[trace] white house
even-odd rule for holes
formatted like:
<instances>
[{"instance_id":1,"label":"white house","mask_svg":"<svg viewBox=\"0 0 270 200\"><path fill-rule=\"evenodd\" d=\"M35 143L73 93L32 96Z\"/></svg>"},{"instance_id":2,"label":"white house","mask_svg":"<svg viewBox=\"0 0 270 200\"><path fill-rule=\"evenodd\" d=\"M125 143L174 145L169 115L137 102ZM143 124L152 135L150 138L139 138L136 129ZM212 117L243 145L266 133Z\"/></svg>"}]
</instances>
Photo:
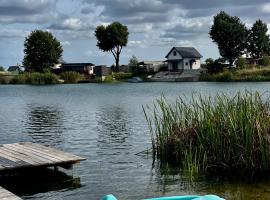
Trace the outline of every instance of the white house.
<instances>
[{"instance_id":1,"label":"white house","mask_svg":"<svg viewBox=\"0 0 270 200\"><path fill-rule=\"evenodd\" d=\"M200 60L202 57L202 56L195 48L191 47L173 47L170 51L166 56L168 64L168 70L170 71L177 72L181 72L184 70L196 69L200 69L201 68L201 64Z\"/></svg>"}]
</instances>

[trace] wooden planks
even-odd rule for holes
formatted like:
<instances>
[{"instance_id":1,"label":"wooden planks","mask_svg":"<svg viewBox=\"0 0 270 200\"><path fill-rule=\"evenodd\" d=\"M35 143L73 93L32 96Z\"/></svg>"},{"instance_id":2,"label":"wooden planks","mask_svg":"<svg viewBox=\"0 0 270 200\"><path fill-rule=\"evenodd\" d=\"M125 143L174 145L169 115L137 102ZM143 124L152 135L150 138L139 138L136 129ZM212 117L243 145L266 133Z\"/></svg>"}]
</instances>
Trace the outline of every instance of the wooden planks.
<instances>
[{"instance_id":1,"label":"wooden planks","mask_svg":"<svg viewBox=\"0 0 270 200\"><path fill-rule=\"evenodd\" d=\"M1 187L0 188L0 199L3 200L22 200L21 198L12 193L5 189Z\"/></svg>"},{"instance_id":2,"label":"wooden planks","mask_svg":"<svg viewBox=\"0 0 270 200\"><path fill-rule=\"evenodd\" d=\"M6 144L0 145L0 171L9 170L13 170L21 168L39 167L46 166L46 167L53 166L59 166L67 164L74 164L83 160L85 160L84 158L68 153L52 148L43 146L39 144L28 142L20 143Z\"/></svg>"}]
</instances>

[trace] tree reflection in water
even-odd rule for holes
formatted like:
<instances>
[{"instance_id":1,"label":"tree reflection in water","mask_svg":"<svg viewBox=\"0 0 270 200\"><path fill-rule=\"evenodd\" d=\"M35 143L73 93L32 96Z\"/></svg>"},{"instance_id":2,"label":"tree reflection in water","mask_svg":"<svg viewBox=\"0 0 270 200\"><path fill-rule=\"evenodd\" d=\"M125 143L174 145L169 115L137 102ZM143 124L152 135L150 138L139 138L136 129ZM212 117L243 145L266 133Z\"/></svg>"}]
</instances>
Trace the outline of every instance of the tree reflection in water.
<instances>
[{"instance_id":1,"label":"tree reflection in water","mask_svg":"<svg viewBox=\"0 0 270 200\"><path fill-rule=\"evenodd\" d=\"M28 105L27 109L27 117L25 125L26 131L27 129L27 134L31 137L33 142L42 143L51 146L56 146L62 143L63 141L63 135L62 135L64 130L63 123L63 116L64 118L63 112L59 109L55 107L51 106L38 106Z\"/></svg>"},{"instance_id":2,"label":"tree reflection in water","mask_svg":"<svg viewBox=\"0 0 270 200\"><path fill-rule=\"evenodd\" d=\"M96 115L98 124L97 130L98 128L99 142L102 143L106 143L114 145L114 144L119 145L125 143L127 138L128 138L129 133L128 122L128 115L124 109L116 106L117 107L105 107L99 110Z\"/></svg>"}]
</instances>

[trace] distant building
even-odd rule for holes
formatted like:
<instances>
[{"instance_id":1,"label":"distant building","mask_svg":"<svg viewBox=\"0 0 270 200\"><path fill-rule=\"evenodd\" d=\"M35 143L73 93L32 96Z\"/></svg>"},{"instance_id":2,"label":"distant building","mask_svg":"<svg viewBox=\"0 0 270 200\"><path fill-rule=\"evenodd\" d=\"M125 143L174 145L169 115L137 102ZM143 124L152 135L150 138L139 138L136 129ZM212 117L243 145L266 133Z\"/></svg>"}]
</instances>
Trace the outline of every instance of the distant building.
<instances>
[{"instance_id":1,"label":"distant building","mask_svg":"<svg viewBox=\"0 0 270 200\"><path fill-rule=\"evenodd\" d=\"M98 65L100 66L95 66L94 69L94 74L96 78L100 78L103 82L105 80L106 76L110 75L112 72L111 68L106 66L107 65Z\"/></svg>"},{"instance_id":2,"label":"distant building","mask_svg":"<svg viewBox=\"0 0 270 200\"><path fill-rule=\"evenodd\" d=\"M202 57L202 56L195 48L191 47L173 47L166 56L168 64L168 70L174 72L180 72L187 69L187 70L194 69L199 69L201 68L201 64L200 60Z\"/></svg>"},{"instance_id":3,"label":"distant building","mask_svg":"<svg viewBox=\"0 0 270 200\"><path fill-rule=\"evenodd\" d=\"M10 66L7 71L13 73L19 73L23 71L24 70L20 67L22 66L16 65L18 66Z\"/></svg>"},{"instance_id":4,"label":"distant building","mask_svg":"<svg viewBox=\"0 0 270 200\"><path fill-rule=\"evenodd\" d=\"M163 61L143 61L138 63L139 72L155 73L159 71L161 67L167 66L165 65L167 64Z\"/></svg>"},{"instance_id":5,"label":"distant building","mask_svg":"<svg viewBox=\"0 0 270 200\"><path fill-rule=\"evenodd\" d=\"M133 72L133 68L132 70L133 66L127 65L122 65L120 66L119 67L119 72L122 72L129 73Z\"/></svg>"},{"instance_id":6,"label":"distant building","mask_svg":"<svg viewBox=\"0 0 270 200\"><path fill-rule=\"evenodd\" d=\"M77 72L83 74L91 75L94 74L94 67L95 67L93 63L62 63L61 65L55 66L56 70L62 69L60 70L63 71L72 71Z\"/></svg>"}]
</instances>

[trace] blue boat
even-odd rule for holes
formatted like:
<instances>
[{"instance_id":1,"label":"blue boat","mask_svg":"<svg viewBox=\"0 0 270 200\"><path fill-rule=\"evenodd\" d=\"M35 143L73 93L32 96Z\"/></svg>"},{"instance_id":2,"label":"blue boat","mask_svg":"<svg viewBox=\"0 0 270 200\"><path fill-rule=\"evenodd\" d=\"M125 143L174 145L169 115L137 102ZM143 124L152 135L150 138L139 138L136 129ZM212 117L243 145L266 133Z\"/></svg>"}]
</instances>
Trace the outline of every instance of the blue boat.
<instances>
[{"instance_id":1,"label":"blue boat","mask_svg":"<svg viewBox=\"0 0 270 200\"><path fill-rule=\"evenodd\" d=\"M224 200L224 199L219 197L215 195L211 195L199 196L193 195L195 196L180 196L164 197L155 198L145 199L146 200ZM108 195L104 197L100 200L118 200L112 195Z\"/></svg>"}]
</instances>

